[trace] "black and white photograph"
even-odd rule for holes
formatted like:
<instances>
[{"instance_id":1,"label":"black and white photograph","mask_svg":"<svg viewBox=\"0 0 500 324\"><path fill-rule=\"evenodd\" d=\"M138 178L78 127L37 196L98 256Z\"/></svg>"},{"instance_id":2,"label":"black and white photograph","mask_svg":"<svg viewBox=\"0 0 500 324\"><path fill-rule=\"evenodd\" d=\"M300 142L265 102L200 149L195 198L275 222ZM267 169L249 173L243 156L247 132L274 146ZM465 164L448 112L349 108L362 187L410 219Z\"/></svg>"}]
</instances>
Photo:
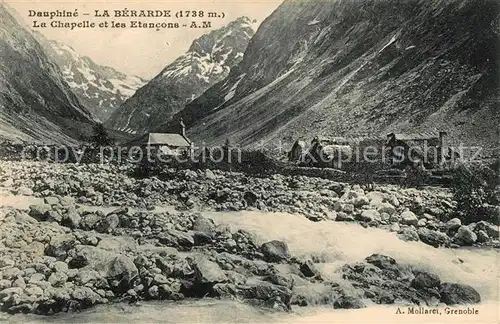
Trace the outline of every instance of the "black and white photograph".
<instances>
[{"instance_id":1,"label":"black and white photograph","mask_svg":"<svg viewBox=\"0 0 500 324\"><path fill-rule=\"evenodd\" d=\"M0 0L0 322L11 323L380 323L500 323L500 1L494 0L64 0Z\"/></svg>"}]
</instances>

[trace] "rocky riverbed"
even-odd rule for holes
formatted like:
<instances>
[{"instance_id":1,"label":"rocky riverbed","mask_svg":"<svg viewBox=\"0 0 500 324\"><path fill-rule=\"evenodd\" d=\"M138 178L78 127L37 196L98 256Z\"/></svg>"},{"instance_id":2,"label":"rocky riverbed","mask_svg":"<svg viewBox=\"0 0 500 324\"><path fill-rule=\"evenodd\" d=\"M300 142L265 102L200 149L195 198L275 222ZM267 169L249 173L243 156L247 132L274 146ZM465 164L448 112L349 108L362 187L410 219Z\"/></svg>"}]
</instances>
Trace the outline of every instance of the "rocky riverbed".
<instances>
[{"instance_id":1,"label":"rocky riverbed","mask_svg":"<svg viewBox=\"0 0 500 324\"><path fill-rule=\"evenodd\" d=\"M429 269L382 253L369 253L357 259L337 263L331 267L321 266L327 261L322 254L299 254L289 247L290 242L278 239L261 240L258 232L230 226L211 217L212 213L245 211L263 213L271 217L277 212L300 216L302 220L320 224L349 223L354 227L384 231L405 241L418 241L434 247L491 246L498 244L498 227L485 222L465 225L450 217L455 203L444 189L430 188L426 190L404 189L393 186L356 186L315 178L274 176L270 178L250 177L242 174L212 171L171 170L163 178L136 179L130 176L128 167L92 165L1 162L2 207L0 213L0 304L3 312L50 314L84 309L95 305L120 302L134 303L144 300L178 300L204 298L237 299L256 306L289 312L294 306L331 305L335 308L363 308L375 304L422 305L434 306L479 303L482 297L477 287L444 279ZM174 206L175 209L162 209L158 206Z\"/></svg>"}]
</instances>

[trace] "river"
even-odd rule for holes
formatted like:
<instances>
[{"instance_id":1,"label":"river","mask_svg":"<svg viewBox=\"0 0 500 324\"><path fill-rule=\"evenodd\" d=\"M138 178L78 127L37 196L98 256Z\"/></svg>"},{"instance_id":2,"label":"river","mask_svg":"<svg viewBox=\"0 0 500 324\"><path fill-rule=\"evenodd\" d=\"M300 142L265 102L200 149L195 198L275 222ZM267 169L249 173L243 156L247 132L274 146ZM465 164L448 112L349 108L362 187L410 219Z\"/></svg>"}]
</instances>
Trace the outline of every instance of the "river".
<instances>
[{"instance_id":1,"label":"river","mask_svg":"<svg viewBox=\"0 0 500 324\"><path fill-rule=\"evenodd\" d=\"M364 228L358 224L326 221L322 222L311 222L302 216L282 213L245 212L203 212L219 224L225 224L234 229L244 229L256 233L258 244L275 238L287 242L292 255L311 257L322 261L317 266L325 278L338 279L335 269L347 262L360 261L374 253L381 253L391 256L401 263L410 263L435 272L444 281L456 282L471 285L481 294L482 303L474 307L479 311L479 315L446 315L443 308L443 315L396 315L397 306L385 306L373 305L365 309L357 310L340 310L324 307L315 307L295 308L292 314L277 313L259 309L234 301L207 300L176 302L145 302L140 306L120 305L103 305L78 313L57 315L48 317L33 315L18 315L3 317L10 322L44 322L65 323L70 322L143 323L333 323L387 323L391 322L414 323L455 323L459 322L490 323L500 323L500 317L498 305L500 286L499 264L500 251L492 249L437 249L420 242L405 242L397 238L396 234L375 228Z\"/></svg>"}]
</instances>

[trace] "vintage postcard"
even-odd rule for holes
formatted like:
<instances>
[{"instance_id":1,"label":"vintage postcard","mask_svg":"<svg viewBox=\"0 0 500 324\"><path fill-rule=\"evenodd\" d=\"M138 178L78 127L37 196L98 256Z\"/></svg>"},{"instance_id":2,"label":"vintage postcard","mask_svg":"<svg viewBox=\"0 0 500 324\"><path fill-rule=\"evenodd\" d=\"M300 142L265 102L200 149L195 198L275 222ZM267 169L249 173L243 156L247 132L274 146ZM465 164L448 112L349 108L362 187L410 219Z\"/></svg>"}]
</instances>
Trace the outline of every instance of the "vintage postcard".
<instances>
[{"instance_id":1,"label":"vintage postcard","mask_svg":"<svg viewBox=\"0 0 500 324\"><path fill-rule=\"evenodd\" d=\"M18 323L499 323L500 259L500 88L499 83L500 1L494 0L92 0L1 0L0 5L0 322Z\"/></svg>"}]
</instances>

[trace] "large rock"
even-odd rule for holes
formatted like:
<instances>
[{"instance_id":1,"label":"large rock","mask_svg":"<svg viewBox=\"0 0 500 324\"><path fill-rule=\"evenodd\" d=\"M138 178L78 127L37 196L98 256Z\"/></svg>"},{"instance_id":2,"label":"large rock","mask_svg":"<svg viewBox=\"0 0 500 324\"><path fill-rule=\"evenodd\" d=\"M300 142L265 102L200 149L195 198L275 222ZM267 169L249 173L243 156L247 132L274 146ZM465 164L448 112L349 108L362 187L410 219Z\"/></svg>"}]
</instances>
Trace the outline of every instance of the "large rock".
<instances>
[{"instance_id":1,"label":"large rock","mask_svg":"<svg viewBox=\"0 0 500 324\"><path fill-rule=\"evenodd\" d=\"M353 202L353 205L357 208L359 208L363 206L371 204L370 203L369 198L368 198L365 196L360 196L356 198L355 198Z\"/></svg>"},{"instance_id":2,"label":"large rock","mask_svg":"<svg viewBox=\"0 0 500 324\"><path fill-rule=\"evenodd\" d=\"M261 247L261 251L263 254L266 261L271 262L278 262L286 260L290 257L287 244L284 242L275 240L264 243Z\"/></svg>"},{"instance_id":3,"label":"large rock","mask_svg":"<svg viewBox=\"0 0 500 324\"><path fill-rule=\"evenodd\" d=\"M396 209L392 204L385 202L383 203L377 203L373 204L374 208L376 208L379 213L386 213L390 215L394 215L396 213Z\"/></svg>"},{"instance_id":4,"label":"large rock","mask_svg":"<svg viewBox=\"0 0 500 324\"><path fill-rule=\"evenodd\" d=\"M419 228L417 232L421 241L429 245L436 247L436 248L440 246L447 245L449 244L450 240L450 238L445 234L441 232L424 228Z\"/></svg>"},{"instance_id":5,"label":"large rock","mask_svg":"<svg viewBox=\"0 0 500 324\"><path fill-rule=\"evenodd\" d=\"M278 297L284 302L291 299L291 291L286 287L272 284L268 282L262 281L254 280L252 284L248 284L237 287L237 294L245 299L269 300L273 298Z\"/></svg>"},{"instance_id":6,"label":"large rock","mask_svg":"<svg viewBox=\"0 0 500 324\"><path fill-rule=\"evenodd\" d=\"M77 287L71 294L73 298L74 299L78 301L82 304L81 307L88 307L93 305L101 301L102 298L95 292L90 288L88 287Z\"/></svg>"},{"instance_id":7,"label":"large rock","mask_svg":"<svg viewBox=\"0 0 500 324\"><path fill-rule=\"evenodd\" d=\"M467 246L470 245L474 244L477 240L477 236L469 227L465 226L461 226L458 230L454 238L455 241L459 244Z\"/></svg>"},{"instance_id":8,"label":"large rock","mask_svg":"<svg viewBox=\"0 0 500 324\"><path fill-rule=\"evenodd\" d=\"M339 309L356 309L365 308L366 306L359 298L351 296L341 296L334 302L333 307Z\"/></svg>"},{"instance_id":9,"label":"large rock","mask_svg":"<svg viewBox=\"0 0 500 324\"><path fill-rule=\"evenodd\" d=\"M372 204L385 202L384 201L388 198L387 197L384 193L377 191L371 191L366 194L366 196Z\"/></svg>"},{"instance_id":10,"label":"large rock","mask_svg":"<svg viewBox=\"0 0 500 324\"><path fill-rule=\"evenodd\" d=\"M320 275L319 271L316 268L312 260L306 260L305 262L301 263L300 268L301 271L304 276L309 277L316 277Z\"/></svg>"},{"instance_id":11,"label":"large rock","mask_svg":"<svg viewBox=\"0 0 500 324\"><path fill-rule=\"evenodd\" d=\"M480 221L476 224L475 229L477 231L484 230L490 238L497 240L500 238L499 236L500 234L499 226L497 226L485 221Z\"/></svg>"},{"instance_id":12,"label":"large rock","mask_svg":"<svg viewBox=\"0 0 500 324\"><path fill-rule=\"evenodd\" d=\"M388 256L383 255L379 254L372 254L372 255L366 258L365 259L366 262L372 264L381 269L392 269L396 264L396 260Z\"/></svg>"},{"instance_id":13,"label":"large rock","mask_svg":"<svg viewBox=\"0 0 500 324\"><path fill-rule=\"evenodd\" d=\"M401 215L401 223L406 225L410 225L417 226L418 222L418 217L412 212L408 210L406 211L404 211Z\"/></svg>"},{"instance_id":14,"label":"large rock","mask_svg":"<svg viewBox=\"0 0 500 324\"><path fill-rule=\"evenodd\" d=\"M360 219L363 221L367 222L376 221L380 222L381 220L380 214L378 211L370 209L366 210L363 210L360 216Z\"/></svg>"},{"instance_id":15,"label":"large rock","mask_svg":"<svg viewBox=\"0 0 500 324\"><path fill-rule=\"evenodd\" d=\"M55 196L51 196L49 197L45 197L44 199L44 203L50 205L56 205L60 203L59 197Z\"/></svg>"},{"instance_id":16,"label":"large rock","mask_svg":"<svg viewBox=\"0 0 500 324\"><path fill-rule=\"evenodd\" d=\"M215 231L216 226L212 220L203 216L200 215L195 218L193 224L193 231L201 232L206 233L211 233Z\"/></svg>"},{"instance_id":17,"label":"large rock","mask_svg":"<svg viewBox=\"0 0 500 324\"><path fill-rule=\"evenodd\" d=\"M472 304L479 303L481 300L480 294L472 287L468 285L459 284L455 283L443 283L440 287L439 292L441 296L441 301L448 305L465 304Z\"/></svg>"},{"instance_id":18,"label":"large rock","mask_svg":"<svg viewBox=\"0 0 500 324\"><path fill-rule=\"evenodd\" d=\"M227 281L228 279L217 263L210 261L203 257L199 257L193 262L192 267L195 273L196 282L204 284L212 284L221 283Z\"/></svg>"},{"instance_id":19,"label":"large rock","mask_svg":"<svg viewBox=\"0 0 500 324\"><path fill-rule=\"evenodd\" d=\"M138 270L135 265L132 259L124 255L120 255L113 260L111 260L109 264L107 273L107 277L118 281L126 285L129 284L132 280L138 276Z\"/></svg>"},{"instance_id":20,"label":"large rock","mask_svg":"<svg viewBox=\"0 0 500 324\"><path fill-rule=\"evenodd\" d=\"M446 230L449 231L453 231L458 229L462 224L460 219L458 218L454 218L446 222Z\"/></svg>"},{"instance_id":21,"label":"large rock","mask_svg":"<svg viewBox=\"0 0 500 324\"><path fill-rule=\"evenodd\" d=\"M159 242L163 244L168 246L175 247L181 250L188 250L192 248L195 244L195 240L193 234L195 233L187 233L175 230L169 230L158 235Z\"/></svg>"},{"instance_id":22,"label":"large rock","mask_svg":"<svg viewBox=\"0 0 500 324\"><path fill-rule=\"evenodd\" d=\"M405 227L399 234L398 232L398 236L401 240L406 241L419 241L419 236L417 231L412 227Z\"/></svg>"},{"instance_id":23,"label":"large rock","mask_svg":"<svg viewBox=\"0 0 500 324\"><path fill-rule=\"evenodd\" d=\"M336 217L335 220L335 221L350 222L354 222L355 220L353 216L343 212L338 212Z\"/></svg>"},{"instance_id":24,"label":"large rock","mask_svg":"<svg viewBox=\"0 0 500 324\"><path fill-rule=\"evenodd\" d=\"M85 245L77 245L71 254L72 259L69 262L69 267L79 269L87 266L92 269L96 269L103 272L103 275L107 273L109 263L117 256L112 252L106 251L97 247Z\"/></svg>"},{"instance_id":25,"label":"large rock","mask_svg":"<svg viewBox=\"0 0 500 324\"><path fill-rule=\"evenodd\" d=\"M78 228L81 220L81 216L75 211L77 210L69 210L68 213L64 214L61 221L61 225L70 227L71 228Z\"/></svg>"},{"instance_id":26,"label":"large rock","mask_svg":"<svg viewBox=\"0 0 500 324\"><path fill-rule=\"evenodd\" d=\"M439 277L436 274L425 271L420 271L411 282L411 286L418 289L436 288L439 287L441 282Z\"/></svg>"},{"instance_id":27,"label":"large rock","mask_svg":"<svg viewBox=\"0 0 500 324\"><path fill-rule=\"evenodd\" d=\"M76 240L74 235L68 234L63 234L61 235L53 236L45 249L45 254L59 259L65 259L67 256L69 251L76 246L78 242Z\"/></svg>"},{"instance_id":28,"label":"large rock","mask_svg":"<svg viewBox=\"0 0 500 324\"><path fill-rule=\"evenodd\" d=\"M97 223L95 227L95 230L100 233L112 233L114 229L115 229L119 226L120 222L120 220L118 215L113 213L108 215Z\"/></svg>"},{"instance_id":29,"label":"large rock","mask_svg":"<svg viewBox=\"0 0 500 324\"><path fill-rule=\"evenodd\" d=\"M62 272L54 272L49 276L48 281L53 287L62 286L68 280L68 276Z\"/></svg>"},{"instance_id":30,"label":"large rock","mask_svg":"<svg viewBox=\"0 0 500 324\"><path fill-rule=\"evenodd\" d=\"M80 222L80 227L85 230L93 230L102 218L101 216L95 213L85 213L82 217L81 221Z\"/></svg>"},{"instance_id":31,"label":"large rock","mask_svg":"<svg viewBox=\"0 0 500 324\"><path fill-rule=\"evenodd\" d=\"M31 205L29 208L30 210L28 215L38 220L46 220L48 216L48 212L53 209L50 205L46 204L42 204L38 205Z\"/></svg>"}]
</instances>

